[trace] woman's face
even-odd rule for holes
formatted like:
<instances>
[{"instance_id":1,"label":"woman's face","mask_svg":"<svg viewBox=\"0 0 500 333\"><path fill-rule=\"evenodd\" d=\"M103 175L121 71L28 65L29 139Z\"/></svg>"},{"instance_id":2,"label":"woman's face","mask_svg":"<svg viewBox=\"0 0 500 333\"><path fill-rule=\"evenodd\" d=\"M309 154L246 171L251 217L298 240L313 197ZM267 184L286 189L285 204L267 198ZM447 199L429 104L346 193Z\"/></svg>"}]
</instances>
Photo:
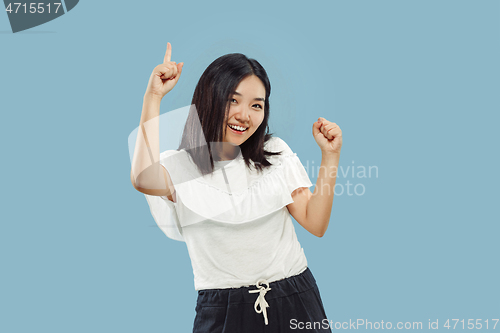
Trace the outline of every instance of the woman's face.
<instances>
[{"instance_id":1,"label":"woman's face","mask_svg":"<svg viewBox=\"0 0 500 333\"><path fill-rule=\"evenodd\" d=\"M225 122L224 137L224 142L228 142L238 146L245 142L258 128L264 119L264 102L266 93L264 85L257 76L251 75L242 80L237 87L234 94L230 96L229 105L229 110L227 118Z\"/></svg>"}]
</instances>

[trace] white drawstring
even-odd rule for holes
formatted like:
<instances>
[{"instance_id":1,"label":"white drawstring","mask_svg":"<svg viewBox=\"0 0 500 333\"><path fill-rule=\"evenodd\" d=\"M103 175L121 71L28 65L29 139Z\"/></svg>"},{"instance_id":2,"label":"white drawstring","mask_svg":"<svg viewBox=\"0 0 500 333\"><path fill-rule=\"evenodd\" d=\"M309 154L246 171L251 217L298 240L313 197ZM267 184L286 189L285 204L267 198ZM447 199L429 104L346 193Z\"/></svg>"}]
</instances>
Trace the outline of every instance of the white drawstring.
<instances>
[{"instance_id":1,"label":"white drawstring","mask_svg":"<svg viewBox=\"0 0 500 333\"><path fill-rule=\"evenodd\" d=\"M270 306L268 304L264 297L267 292L268 291L272 289L270 288L269 287L269 283L264 279L260 279L256 284L257 290L250 290L249 293L255 293L259 292L259 295L254 305L254 308L257 313L263 313L264 318L265 320L265 324L268 325L267 313L267 309L266 308ZM265 289L261 284L266 284L267 286ZM260 309L257 308L260 306Z\"/></svg>"}]
</instances>

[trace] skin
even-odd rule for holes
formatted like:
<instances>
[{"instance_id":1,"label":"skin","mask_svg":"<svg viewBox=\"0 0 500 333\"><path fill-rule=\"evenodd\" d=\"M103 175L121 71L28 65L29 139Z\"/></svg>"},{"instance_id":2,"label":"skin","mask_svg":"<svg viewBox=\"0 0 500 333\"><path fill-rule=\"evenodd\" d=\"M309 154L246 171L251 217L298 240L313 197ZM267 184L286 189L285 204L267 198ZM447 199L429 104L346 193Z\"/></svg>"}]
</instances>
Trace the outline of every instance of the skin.
<instances>
[{"instance_id":1,"label":"skin","mask_svg":"<svg viewBox=\"0 0 500 333\"><path fill-rule=\"evenodd\" d=\"M222 159L229 159L234 155L235 151L234 146L238 146L245 142L248 138L252 136L261 124L264 118L264 110L265 88L259 77L252 75L243 79L236 88L235 93L230 98L229 110L228 115L225 121L225 130L223 142L232 144L230 145L224 144L222 155ZM248 127L248 129L240 135L233 132L228 126L228 124L236 125L244 127Z\"/></svg>"},{"instance_id":2,"label":"skin","mask_svg":"<svg viewBox=\"0 0 500 333\"><path fill-rule=\"evenodd\" d=\"M175 194L175 190L170 177L166 169L158 163L160 155L159 146L159 124L158 120L160 112L160 104L162 99L167 93L171 91L178 81L182 72L184 63L177 63L171 60L172 48L170 43L167 43L167 49L162 63L155 67L150 76L147 88L144 95L143 108L140 121L139 132L136 141L132 163L131 174L131 182L135 189L142 193L157 196L166 196L172 201L176 201Z\"/></svg>"},{"instance_id":3,"label":"skin","mask_svg":"<svg viewBox=\"0 0 500 333\"><path fill-rule=\"evenodd\" d=\"M294 203L287 205L288 210L297 222L312 234L318 237L322 237L325 233L328 227L331 213L336 179L342 143L342 132L340 128L337 124L320 117L312 126L313 137L320 148L322 153L322 159L316 185L313 193L307 188L300 188L295 190L291 195Z\"/></svg>"}]
</instances>

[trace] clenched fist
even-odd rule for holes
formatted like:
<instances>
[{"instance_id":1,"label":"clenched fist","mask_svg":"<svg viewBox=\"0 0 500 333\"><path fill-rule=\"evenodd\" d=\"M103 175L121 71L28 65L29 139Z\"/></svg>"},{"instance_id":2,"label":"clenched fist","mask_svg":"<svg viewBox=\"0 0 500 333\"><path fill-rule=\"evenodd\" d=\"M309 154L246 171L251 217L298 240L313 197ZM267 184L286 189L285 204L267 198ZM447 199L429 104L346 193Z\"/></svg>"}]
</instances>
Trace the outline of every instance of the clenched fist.
<instances>
[{"instance_id":1,"label":"clenched fist","mask_svg":"<svg viewBox=\"0 0 500 333\"><path fill-rule=\"evenodd\" d=\"M329 121L324 118L320 117L317 122L313 123L313 135L318 145L323 153L340 153L341 148L342 144L342 132L339 126L335 123Z\"/></svg>"}]
</instances>

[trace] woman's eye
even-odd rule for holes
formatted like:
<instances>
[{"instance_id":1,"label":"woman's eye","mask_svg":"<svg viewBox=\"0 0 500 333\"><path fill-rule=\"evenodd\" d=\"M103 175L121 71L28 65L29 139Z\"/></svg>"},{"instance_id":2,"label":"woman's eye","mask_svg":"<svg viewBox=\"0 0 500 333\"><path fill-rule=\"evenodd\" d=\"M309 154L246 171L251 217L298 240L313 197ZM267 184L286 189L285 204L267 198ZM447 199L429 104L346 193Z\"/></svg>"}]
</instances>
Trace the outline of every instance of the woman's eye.
<instances>
[{"instance_id":1,"label":"woman's eye","mask_svg":"<svg viewBox=\"0 0 500 333\"><path fill-rule=\"evenodd\" d=\"M261 110L262 108L263 107L259 104L256 104L253 106L256 106L260 108Z\"/></svg>"},{"instance_id":2,"label":"woman's eye","mask_svg":"<svg viewBox=\"0 0 500 333\"><path fill-rule=\"evenodd\" d=\"M234 99L231 99L231 102L234 102L232 101L236 102L238 102Z\"/></svg>"}]
</instances>

